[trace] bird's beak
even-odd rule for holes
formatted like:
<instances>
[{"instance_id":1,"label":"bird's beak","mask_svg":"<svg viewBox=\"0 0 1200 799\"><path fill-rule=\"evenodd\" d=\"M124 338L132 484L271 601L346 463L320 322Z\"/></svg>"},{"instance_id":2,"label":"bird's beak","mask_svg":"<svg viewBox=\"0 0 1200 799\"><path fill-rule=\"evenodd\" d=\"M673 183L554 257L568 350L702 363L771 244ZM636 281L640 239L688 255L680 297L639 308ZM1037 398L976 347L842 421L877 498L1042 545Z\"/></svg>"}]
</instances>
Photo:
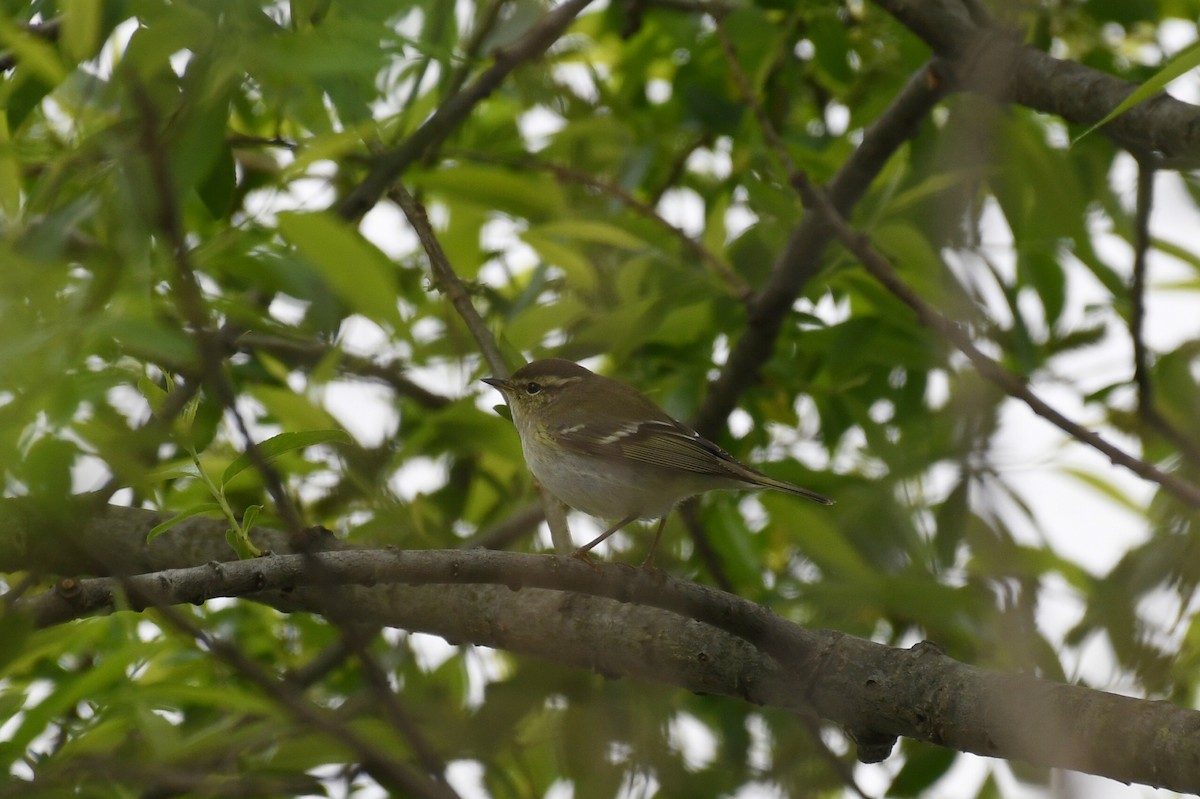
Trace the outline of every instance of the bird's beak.
<instances>
[{"instance_id":1,"label":"bird's beak","mask_svg":"<svg viewBox=\"0 0 1200 799\"><path fill-rule=\"evenodd\" d=\"M509 380L502 378L489 377L481 379L484 382L503 392L512 386Z\"/></svg>"}]
</instances>

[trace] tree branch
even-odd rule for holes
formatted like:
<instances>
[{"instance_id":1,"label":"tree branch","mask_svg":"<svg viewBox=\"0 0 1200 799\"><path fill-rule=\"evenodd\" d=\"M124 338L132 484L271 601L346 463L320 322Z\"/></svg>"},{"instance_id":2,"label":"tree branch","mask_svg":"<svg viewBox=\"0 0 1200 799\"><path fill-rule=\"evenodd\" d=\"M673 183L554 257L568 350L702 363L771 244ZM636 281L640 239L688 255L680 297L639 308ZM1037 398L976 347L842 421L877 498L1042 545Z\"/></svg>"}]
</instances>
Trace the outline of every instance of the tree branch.
<instances>
[{"instance_id":1,"label":"tree branch","mask_svg":"<svg viewBox=\"0 0 1200 799\"><path fill-rule=\"evenodd\" d=\"M978 25L960 0L874 0L877 4L920 38L937 54L951 62L959 88L980 92L1061 118L1070 123L1089 126L1098 122L1138 87L1134 84L1074 62L1057 59L1044 52L1024 45L1008 31ZM1125 149L1140 157L1156 153L1162 155L1162 165L1174 168L1194 168L1200 161L1200 109L1161 93L1108 122L1102 130Z\"/></svg>"},{"instance_id":2,"label":"tree branch","mask_svg":"<svg viewBox=\"0 0 1200 799\"><path fill-rule=\"evenodd\" d=\"M495 52L495 63L463 90L449 98L399 146L381 156L362 182L341 203L337 212L346 220L358 220L386 193L407 167L446 138L468 115L475 106L497 89L507 76L520 65L537 57L554 44L579 13L589 4L592 0L566 0L548 13L508 49Z\"/></svg>"},{"instance_id":3,"label":"tree branch","mask_svg":"<svg viewBox=\"0 0 1200 799\"><path fill-rule=\"evenodd\" d=\"M1173 445L1194 467L1200 468L1200 449L1170 423L1157 409L1149 353L1144 337L1145 299L1148 266L1147 257L1151 242L1149 222L1153 201L1154 178L1156 170L1154 159L1147 158L1139 161L1133 247L1134 258L1130 288L1130 308L1129 327L1133 350L1134 382L1138 392L1137 411L1143 422Z\"/></svg>"},{"instance_id":4,"label":"tree branch","mask_svg":"<svg viewBox=\"0 0 1200 799\"><path fill-rule=\"evenodd\" d=\"M965 355L981 375L1011 396L1022 401L1035 413L1058 427L1073 438L1099 451L1114 463L1123 466L1143 478L1156 483L1189 506L1200 507L1200 488L1124 451L1096 433L1071 420L1038 397L1025 382L978 349L967 334L925 301L901 279L889 262L872 246L866 236L852 229L825 192L811 184L803 174L793 175L794 186L808 207L830 225L837 237L876 279L915 312L920 321Z\"/></svg>"},{"instance_id":5,"label":"tree branch","mask_svg":"<svg viewBox=\"0 0 1200 799\"><path fill-rule=\"evenodd\" d=\"M832 233L818 217L808 214L794 229L785 247L776 260L769 277L750 304L746 329L735 343L718 377L710 384L706 397L690 423L697 431L710 438L717 437L745 389L757 382L759 371L772 355L780 330L798 295L821 268L824 251L832 239ZM829 195L841 213L849 213L896 150L915 134L918 126L942 95L938 67L935 62L916 72L889 107L866 131L862 142L828 185Z\"/></svg>"},{"instance_id":6,"label":"tree branch","mask_svg":"<svg viewBox=\"0 0 1200 799\"><path fill-rule=\"evenodd\" d=\"M131 94L139 114L139 140L148 163L152 186L157 196L159 213L156 222L168 244L174 270L173 295L197 345L205 382L227 411L242 438L245 452L260 475L280 517L291 531L298 534L304 527L300 514L281 477L264 455L237 406L237 392L225 371L225 347L221 337L211 329L202 290L192 265L183 216L165 148L160 135L159 115L152 99L137 77L130 79Z\"/></svg>"},{"instance_id":7,"label":"tree branch","mask_svg":"<svg viewBox=\"0 0 1200 799\"><path fill-rule=\"evenodd\" d=\"M136 577L111 578L131 600L156 605L158 614L171 626L190 636L218 659L234 669L301 723L325 735L336 745L343 746L362 762L362 767L385 788L423 799L458 799L458 795L445 782L418 773L337 718L326 709L310 701L294 686L277 678L258 663L246 656L238 646L205 631L169 606L176 603L154 602L162 585L161 579L156 587ZM319 586L326 586L326 576L310 568L314 557L311 553L288 556L303 563L310 575L314 575Z\"/></svg>"},{"instance_id":8,"label":"tree branch","mask_svg":"<svg viewBox=\"0 0 1200 799\"><path fill-rule=\"evenodd\" d=\"M503 377L508 376L508 367L494 337L472 302L469 294L450 263L433 230L424 207L404 186L398 184L389 191L389 195L400 207L420 241L427 255L433 279L439 289L449 300L471 334L494 376Z\"/></svg>"},{"instance_id":9,"label":"tree branch","mask_svg":"<svg viewBox=\"0 0 1200 799\"><path fill-rule=\"evenodd\" d=\"M434 281L463 320L488 364L493 376L506 377L509 373L508 366L493 335L475 308L468 292L450 263L433 230L424 207L403 185L397 184L389 191L389 195L400 207L419 238L428 256ZM572 549L565 507L558 499L539 486L539 496L556 551L564 553Z\"/></svg>"},{"instance_id":10,"label":"tree branch","mask_svg":"<svg viewBox=\"0 0 1200 799\"><path fill-rule=\"evenodd\" d=\"M56 590L17 602L16 609L31 613L43 624L114 605L128 585L139 603L195 602L214 596L251 596L285 608L328 612L330 579L347 588L338 602L352 603L362 619L386 605L386 621L471 641L598 667L617 675L646 676L688 686L713 683L713 653L730 654L742 645L729 641L731 635L777 662L749 661L766 683L735 682L719 691L755 701L791 696L781 705L797 711L811 705L824 718L843 724L860 743L860 756L880 757L894 736L902 735L965 751L1082 771L1182 791L1200 790L1195 743L1200 737L1200 712L1012 674L991 672L956 662L928 643L903 651L832 631L806 630L747 600L677 579L615 565L593 567L564 558L498 552L345 550L304 555L285 555L157 572L125 578L60 583ZM478 604L509 599L477 615L437 614L431 610L466 597ZM579 632L546 638L549 631L591 624L584 651L564 654ZM620 638L643 654L616 661L604 647ZM645 673L647 664L666 662L684 671ZM629 634L648 623L657 629L655 637ZM724 637L705 630L707 624L725 632ZM133 519L132 509L113 509Z\"/></svg>"},{"instance_id":11,"label":"tree branch","mask_svg":"<svg viewBox=\"0 0 1200 799\"><path fill-rule=\"evenodd\" d=\"M410 398L425 409L435 410L443 408L453 402L450 398L430 391L407 378L402 367L398 361L380 363L369 358L338 351L336 355L338 372L346 375L373 380L385 384L399 395ZM299 339L263 333L246 332L237 338L237 347L245 352L263 351L283 360L290 366L299 367L312 367L335 351L336 347L327 343L311 339Z\"/></svg>"}]
</instances>

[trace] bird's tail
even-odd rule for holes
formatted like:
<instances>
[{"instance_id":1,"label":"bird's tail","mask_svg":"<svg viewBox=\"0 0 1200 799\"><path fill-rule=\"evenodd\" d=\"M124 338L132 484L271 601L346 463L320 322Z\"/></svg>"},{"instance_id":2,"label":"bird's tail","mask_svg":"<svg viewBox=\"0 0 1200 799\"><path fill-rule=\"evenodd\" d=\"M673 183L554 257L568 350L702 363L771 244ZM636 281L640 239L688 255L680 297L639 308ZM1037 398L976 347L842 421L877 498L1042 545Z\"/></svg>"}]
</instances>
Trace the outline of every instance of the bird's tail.
<instances>
[{"instance_id":1,"label":"bird's tail","mask_svg":"<svg viewBox=\"0 0 1200 799\"><path fill-rule=\"evenodd\" d=\"M746 481L765 487L779 490L806 498L815 502L825 505L834 505L834 500L821 494L786 481L775 479L755 470L747 469Z\"/></svg>"}]
</instances>

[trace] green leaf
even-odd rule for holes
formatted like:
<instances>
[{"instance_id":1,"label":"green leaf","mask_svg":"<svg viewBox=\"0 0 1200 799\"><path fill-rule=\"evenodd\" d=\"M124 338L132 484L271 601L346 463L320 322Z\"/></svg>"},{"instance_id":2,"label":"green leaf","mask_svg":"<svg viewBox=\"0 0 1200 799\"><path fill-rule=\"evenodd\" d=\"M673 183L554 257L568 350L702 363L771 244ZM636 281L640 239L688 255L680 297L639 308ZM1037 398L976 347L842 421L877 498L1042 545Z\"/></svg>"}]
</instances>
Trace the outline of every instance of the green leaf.
<instances>
[{"instance_id":1,"label":"green leaf","mask_svg":"<svg viewBox=\"0 0 1200 799\"><path fill-rule=\"evenodd\" d=\"M94 55L98 45L101 17L104 4L95 0L64 0L62 8L62 45L68 56L75 62L86 60Z\"/></svg>"},{"instance_id":2,"label":"green leaf","mask_svg":"<svg viewBox=\"0 0 1200 799\"><path fill-rule=\"evenodd\" d=\"M969 511L969 478L961 477L949 495L937 510L935 517L934 549L940 565L944 568L949 568L954 565L958 548L963 539Z\"/></svg>"},{"instance_id":3,"label":"green leaf","mask_svg":"<svg viewBox=\"0 0 1200 799\"><path fill-rule=\"evenodd\" d=\"M451 205L451 214L455 203L462 202L481 206L490 211L503 211L535 220L550 218L560 213L566 204L562 191L552 179L545 175L497 167L472 164L461 164L414 176L413 181L416 186L444 196Z\"/></svg>"},{"instance_id":4,"label":"green leaf","mask_svg":"<svg viewBox=\"0 0 1200 799\"><path fill-rule=\"evenodd\" d=\"M210 502L196 505L165 521L153 527L146 536L146 542L149 543L157 537L182 522L193 517L209 513L222 514L222 508L218 503Z\"/></svg>"},{"instance_id":5,"label":"green leaf","mask_svg":"<svg viewBox=\"0 0 1200 799\"><path fill-rule=\"evenodd\" d=\"M1131 93L1111 111L1099 121L1090 127L1072 141L1072 145L1136 105L1148 99L1161 91L1171 82L1187 72L1200 65L1200 40L1181 50L1168 60L1166 65Z\"/></svg>"},{"instance_id":6,"label":"green leaf","mask_svg":"<svg viewBox=\"0 0 1200 799\"><path fill-rule=\"evenodd\" d=\"M343 430L332 429L281 433L257 444L257 449L268 463L285 453L294 450L331 442L347 444L352 443L350 436ZM220 485L224 487L238 474L253 465L254 461L249 454L244 452L229 465L222 474Z\"/></svg>"},{"instance_id":7,"label":"green leaf","mask_svg":"<svg viewBox=\"0 0 1200 799\"><path fill-rule=\"evenodd\" d=\"M598 288L598 277L591 261L574 247L547 236L541 235L534 231L526 231L521 237L523 241L533 248L546 263L562 269L571 284L583 292L592 292Z\"/></svg>"},{"instance_id":8,"label":"green leaf","mask_svg":"<svg viewBox=\"0 0 1200 799\"><path fill-rule=\"evenodd\" d=\"M508 325L505 330L506 334L519 349L526 350L532 349L540 345L546 335L553 331L566 331L589 314L589 307L575 295L566 295L553 302L543 303L529 307L517 315Z\"/></svg>"},{"instance_id":9,"label":"green leaf","mask_svg":"<svg viewBox=\"0 0 1200 799\"><path fill-rule=\"evenodd\" d=\"M67 66L63 63L55 47L38 37L21 29L11 22L10 18L0 17L0 44L16 59L18 71L28 71L50 86L57 86L70 74Z\"/></svg>"},{"instance_id":10,"label":"green leaf","mask_svg":"<svg viewBox=\"0 0 1200 799\"><path fill-rule=\"evenodd\" d=\"M250 505L245 510L241 522L243 531L247 533L253 528L263 508L263 505Z\"/></svg>"},{"instance_id":11,"label":"green leaf","mask_svg":"<svg viewBox=\"0 0 1200 799\"><path fill-rule=\"evenodd\" d=\"M1144 516L1145 510L1140 503L1136 502L1113 482L1093 472L1075 467L1063 466L1061 471L1095 490L1118 505L1138 516Z\"/></svg>"},{"instance_id":12,"label":"green leaf","mask_svg":"<svg viewBox=\"0 0 1200 799\"><path fill-rule=\"evenodd\" d=\"M709 300L672 309L666 313L656 327L648 334L647 341L679 346L695 342L697 335L697 331L709 329L712 322L713 306Z\"/></svg>"},{"instance_id":13,"label":"green leaf","mask_svg":"<svg viewBox=\"0 0 1200 799\"><path fill-rule=\"evenodd\" d=\"M233 193L236 187L236 168L231 149L227 146L222 146L219 151L209 172L197 185L197 192L214 219L224 219L232 208Z\"/></svg>"},{"instance_id":14,"label":"green leaf","mask_svg":"<svg viewBox=\"0 0 1200 799\"><path fill-rule=\"evenodd\" d=\"M936 746L915 744L910 747L906 746L906 756L904 765L897 774L887 792L886 797L918 797L946 773L957 757L957 752L951 749Z\"/></svg>"},{"instance_id":15,"label":"green leaf","mask_svg":"<svg viewBox=\"0 0 1200 799\"><path fill-rule=\"evenodd\" d=\"M281 233L320 274L337 296L353 310L376 321L387 322L397 327L403 325L395 303L398 293L393 266L385 255L342 221L325 212L309 213L290 212L279 214L279 228Z\"/></svg>"},{"instance_id":16,"label":"green leaf","mask_svg":"<svg viewBox=\"0 0 1200 799\"><path fill-rule=\"evenodd\" d=\"M105 693L114 686L122 684L128 680L127 670L137 651L131 647L112 646L106 649L101 657L85 669L61 676L53 687L53 691L35 706L25 708L22 722L0 748L0 759L13 751L22 752L57 719L61 717L78 703L86 698Z\"/></svg>"},{"instance_id":17,"label":"green leaf","mask_svg":"<svg viewBox=\"0 0 1200 799\"><path fill-rule=\"evenodd\" d=\"M170 325L159 319L151 318L139 311L95 319L93 330L98 337L111 339L127 354L175 369L183 369L194 365L198 359L198 352L194 340L178 325Z\"/></svg>"},{"instance_id":18,"label":"green leaf","mask_svg":"<svg viewBox=\"0 0 1200 799\"><path fill-rule=\"evenodd\" d=\"M634 250L646 247L648 242L615 225L597 221L577 219L555 221L530 228L529 233L544 237L561 237L578 241L606 245L623 249Z\"/></svg>"},{"instance_id":19,"label":"green leaf","mask_svg":"<svg viewBox=\"0 0 1200 799\"><path fill-rule=\"evenodd\" d=\"M260 556L263 553L249 541L249 539L239 534L236 529L231 527L226 530L225 539L230 548L236 553L241 560L249 560Z\"/></svg>"},{"instance_id":20,"label":"green leaf","mask_svg":"<svg viewBox=\"0 0 1200 799\"><path fill-rule=\"evenodd\" d=\"M1019 279L1029 283L1035 289L1043 307L1047 326L1053 328L1061 316L1066 301L1066 274L1055 250L1047 247L1035 246L1022 249L1019 253L1017 266Z\"/></svg>"}]
</instances>

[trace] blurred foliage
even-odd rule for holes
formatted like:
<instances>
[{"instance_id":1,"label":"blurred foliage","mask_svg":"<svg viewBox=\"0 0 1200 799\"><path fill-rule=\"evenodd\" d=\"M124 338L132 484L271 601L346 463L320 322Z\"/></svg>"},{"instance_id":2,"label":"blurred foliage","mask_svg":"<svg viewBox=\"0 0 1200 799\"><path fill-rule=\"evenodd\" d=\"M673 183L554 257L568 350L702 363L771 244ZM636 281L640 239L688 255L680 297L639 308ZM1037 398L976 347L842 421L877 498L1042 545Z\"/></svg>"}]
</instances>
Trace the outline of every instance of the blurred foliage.
<instances>
[{"instance_id":1,"label":"blurred foliage","mask_svg":"<svg viewBox=\"0 0 1200 799\"><path fill-rule=\"evenodd\" d=\"M231 520L284 525L205 363L216 343L225 379L256 440L294 433L269 453L305 518L364 545L451 548L535 500L511 424L491 410L500 399L475 381L486 372L465 326L431 283L423 256L395 207L384 201L356 227L339 219L336 206L374 164L546 13L541 0L291 0L0 0L0 48L13 60L0 82L0 454L6 491L37 501L51 519L81 491L181 515L218 504ZM829 510L777 495L705 497L698 515L733 589L797 621L904 646L926 637L975 665L1075 679L1084 653L1112 653L1114 682L1192 705L1200 669L1200 632L1190 615L1200 577L1197 516L1164 494L1145 502L1104 469L1059 469L1142 521L1140 541L1101 574L1061 556L1043 534L1050 523L1014 484L1001 437L1014 403L983 380L839 249L829 249L720 443L738 456L839 499ZM681 3L612 3L583 15L545 57L520 67L403 180L430 208L445 249L487 323L510 352L580 358L645 390L677 417L689 418L748 319L739 288L762 286L802 210L741 96L712 21ZM954 95L893 156L854 216L909 282L1011 368L1165 468L1197 477L1200 353L1196 338L1151 355L1154 408L1169 432L1139 412L1128 361L1081 379L1080 359L1127 349L1132 195L1116 178L1132 165L1106 140L1042 115ZM226 794L230 774L261 796L368 790L343 750L295 723L259 689L153 618L119 615L36 632L0 615L0 792L24 796ZM794 716L662 687L624 682L500 653L439 648L392 631L371 646L432 748L497 797L538 797L569 781L575 797L732 795L756 786L783 796L839 795L846 788ZM877 8L857 2L781 3L737 3L723 22L743 69L795 162L820 182L837 174L861 134L929 57L924 45ZM1035 46L1135 82L1150 79L1167 60L1166 34L1195 37L1196 0L991 4ZM328 621L242 603L211 604L186 614L279 675L302 669L338 640ZM322 674L307 693L399 757L412 756L366 693L353 659ZM919 796L951 769L954 753L909 742L891 772L891 796ZM674 516L659 563L673 573L714 581ZM1174 291L1200 288L1200 255L1182 237L1154 245L1188 272ZM1043 631L1047 603L1059 601L1073 628L1064 636ZM646 536L619 535L610 558L639 559ZM429 391L362 369L363 355ZM1008 782L988 773L977 795L1000 796ZM194 275L200 315L188 304L188 275ZM516 546L538 551L545 538L528 534ZM45 576L7 574L9 588Z\"/></svg>"}]
</instances>

